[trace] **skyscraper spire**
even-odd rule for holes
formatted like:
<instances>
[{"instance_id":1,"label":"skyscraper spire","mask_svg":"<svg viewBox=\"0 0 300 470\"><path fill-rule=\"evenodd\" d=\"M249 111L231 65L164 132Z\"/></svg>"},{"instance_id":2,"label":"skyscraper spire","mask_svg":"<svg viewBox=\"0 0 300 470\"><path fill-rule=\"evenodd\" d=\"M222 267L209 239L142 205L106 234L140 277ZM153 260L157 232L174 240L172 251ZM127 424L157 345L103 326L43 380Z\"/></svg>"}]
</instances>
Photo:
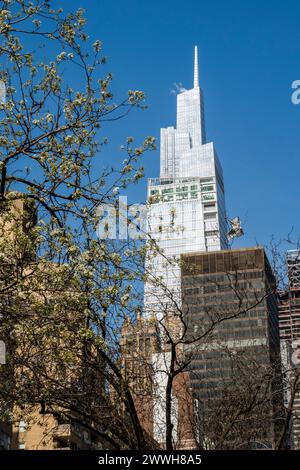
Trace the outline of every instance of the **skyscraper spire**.
<instances>
[{"instance_id":1,"label":"skyscraper spire","mask_svg":"<svg viewBox=\"0 0 300 470\"><path fill-rule=\"evenodd\" d=\"M199 86L198 67L198 50L197 46L195 46L194 53L194 88L200 87Z\"/></svg>"}]
</instances>

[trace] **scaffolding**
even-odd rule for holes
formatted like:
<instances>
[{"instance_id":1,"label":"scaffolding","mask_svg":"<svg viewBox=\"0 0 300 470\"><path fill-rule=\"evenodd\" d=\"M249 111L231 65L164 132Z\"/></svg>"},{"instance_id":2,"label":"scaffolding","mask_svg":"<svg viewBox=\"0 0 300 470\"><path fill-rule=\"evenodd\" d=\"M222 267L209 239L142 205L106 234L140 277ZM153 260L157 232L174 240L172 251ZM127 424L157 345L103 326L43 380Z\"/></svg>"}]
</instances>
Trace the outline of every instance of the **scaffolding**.
<instances>
[{"instance_id":1,"label":"scaffolding","mask_svg":"<svg viewBox=\"0 0 300 470\"><path fill-rule=\"evenodd\" d=\"M288 273L289 285L290 289L296 288L300 289L300 250L289 250L286 257L287 263Z\"/></svg>"}]
</instances>

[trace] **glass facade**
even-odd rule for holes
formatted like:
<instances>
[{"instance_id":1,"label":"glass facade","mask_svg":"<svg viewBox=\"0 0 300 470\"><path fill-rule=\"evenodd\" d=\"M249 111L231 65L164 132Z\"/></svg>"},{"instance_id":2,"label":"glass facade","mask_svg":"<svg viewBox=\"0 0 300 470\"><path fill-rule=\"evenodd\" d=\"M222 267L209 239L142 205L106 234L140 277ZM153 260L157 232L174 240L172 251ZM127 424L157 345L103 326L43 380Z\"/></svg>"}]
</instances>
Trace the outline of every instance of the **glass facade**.
<instances>
[{"instance_id":1,"label":"glass facade","mask_svg":"<svg viewBox=\"0 0 300 470\"><path fill-rule=\"evenodd\" d=\"M148 186L148 228L150 237L156 240L163 254L153 258L150 252L146 265L147 271L161 277L176 302L181 302L180 268L176 263L172 263L172 259L179 259L181 254L196 252L218 250L227 248L227 228L225 210L225 200L222 168L215 150L213 143L206 143L203 96L198 84L197 50L195 50L194 88L183 91L177 95L177 113L176 128L172 127L161 129L160 157L160 178L149 179ZM169 309L172 302L165 300L157 287L145 282L145 316L154 312L159 315L166 311L167 303Z\"/></svg>"},{"instance_id":2,"label":"glass facade","mask_svg":"<svg viewBox=\"0 0 300 470\"><path fill-rule=\"evenodd\" d=\"M280 348L278 318L278 304L276 294L276 283L263 248L262 247L186 255L182 257L182 289L183 307L189 343L186 347L186 352L191 359L189 367L194 394L199 397L204 437L210 436L210 427L219 415L226 422L227 416L234 416L228 411L241 406L239 400L254 395L254 387L263 382L268 383L265 377L273 376L272 382L259 390L267 399L257 399L257 406L252 408L245 419L241 418L235 422L227 436L222 448L249 448L249 443L258 441L264 443L264 447L272 448L275 444L277 433L276 425L282 409L278 403L282 403L281 386L278 381L280 376Z\"/></svg>"}]
</instances>

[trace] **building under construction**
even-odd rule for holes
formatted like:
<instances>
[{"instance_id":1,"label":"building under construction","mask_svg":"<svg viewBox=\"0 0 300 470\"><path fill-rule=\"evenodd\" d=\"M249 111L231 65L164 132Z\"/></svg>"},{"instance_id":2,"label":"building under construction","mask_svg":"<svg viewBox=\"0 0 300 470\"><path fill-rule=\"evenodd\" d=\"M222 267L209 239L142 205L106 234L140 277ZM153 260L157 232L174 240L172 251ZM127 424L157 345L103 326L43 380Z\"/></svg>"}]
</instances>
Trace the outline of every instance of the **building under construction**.
<instances>
[{"instance_id":1,"label":"building under construction","mask_svg":"<svg viewBox=\"0 0 300 470\"><path fill-rule=\"evenodd\" d=\"M299 381L300 363L300 250L291 250L287 252L286 260L288 279L288 288L284 291L280 293L280 299L279 322L280 330L281 350L283 366L287 372L287 378L291 383L285 398L287 407L293 402L294 413L293 416L293 433L294 447L300 450L300 385Z\"/></svg>"}]
</instances>

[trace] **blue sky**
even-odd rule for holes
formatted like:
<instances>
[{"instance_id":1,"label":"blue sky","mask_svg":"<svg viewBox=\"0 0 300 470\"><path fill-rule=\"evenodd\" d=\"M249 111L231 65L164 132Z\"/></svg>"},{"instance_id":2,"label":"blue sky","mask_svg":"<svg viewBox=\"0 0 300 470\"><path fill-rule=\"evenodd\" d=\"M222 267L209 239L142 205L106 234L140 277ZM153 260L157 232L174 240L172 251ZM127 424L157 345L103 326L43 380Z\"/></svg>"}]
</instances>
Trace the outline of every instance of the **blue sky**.
<instances>
[{"instance_id":1,"label":"blue sky","mask_svg":"<svg viewBox=\"0 0 300 470\"><path fill-rule=\"evenodd\" d=\"M176 97L170 92L179 81L187 88L192 87L193 73L193 47L197 43L200 57L200 85L204 91L207 135L209 141L214 141L224 172L228 216L239 215L244 222L246 236L236 242L235 246L249 246L257 243L268 244L273 235L277 240L286 238L291 229L296 240L300 235L299 198L300 194L300 107L291 103L291 83L300 77L300 2L296 0L277 1L238 0L216 0L212 2L196 0L174 1L116 0L110 2L99 0L66 0L63 5L66 10L84 6L86 12L91 39L100 38L104 44L104 52L109 58L102 72L111 71L114 77L112 90L120 97L129 89L140 89L146 92L149 109L107 126L103 131L112 141L106 151L112 161L119 161L118 148L126 135L133 135L138 141L147 135L159 136L160 127L175 125ZM159 176L159 151L146 154L144 161L147 177ZM130 190L130 202L143 201L146 196L146 181Z\"/></svg>"}]
</instances>

